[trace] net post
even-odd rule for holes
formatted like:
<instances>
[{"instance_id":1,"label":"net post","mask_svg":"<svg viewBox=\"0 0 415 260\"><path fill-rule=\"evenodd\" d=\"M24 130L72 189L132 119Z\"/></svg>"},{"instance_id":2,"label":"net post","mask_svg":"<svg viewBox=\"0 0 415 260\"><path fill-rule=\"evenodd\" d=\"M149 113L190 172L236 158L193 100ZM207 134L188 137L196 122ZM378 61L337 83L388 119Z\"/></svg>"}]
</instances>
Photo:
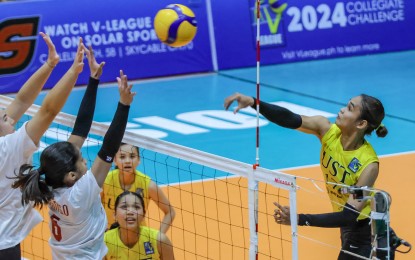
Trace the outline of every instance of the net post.
<instances>
[{"instance_id":1,"label":"net post","mask_svg":"<svg viewBox=\"0 0 415 260\"><path fill-rule=\"evenodd\" d=\"M377 191L371 201L371 223L372 243L373 247L371 256L375 259L383 259L387 260L394 259L394 257L391 258L390 237L390 218L389 213L390 203L389 196L386 192L382 191Z\"/></svg>"},{"instance_id":2,"label":"net post","mask_svg":"<svg viewBox=\"0 0 415 260\"><path fill-rule=\"evenodd\" d=\"M258 259L258 181L255 180L255 172L259 164L253 164L252 170L248 176L248 204L249 214L250 238L249 259L254 260Z\"/></svg>"},{"instance_id":3,"label":"net post","mask_svg":"<svg viewBox=\"0 0 415 260\"><path fill-rule=\"evenodd\" d=\"M294 177L292 181L290 190L289 191L290 216L291 228L292 250L292 259L294 260L298 260L298 229L297 208L297 191L296 178Z\"/></svg>"}]
</instances>

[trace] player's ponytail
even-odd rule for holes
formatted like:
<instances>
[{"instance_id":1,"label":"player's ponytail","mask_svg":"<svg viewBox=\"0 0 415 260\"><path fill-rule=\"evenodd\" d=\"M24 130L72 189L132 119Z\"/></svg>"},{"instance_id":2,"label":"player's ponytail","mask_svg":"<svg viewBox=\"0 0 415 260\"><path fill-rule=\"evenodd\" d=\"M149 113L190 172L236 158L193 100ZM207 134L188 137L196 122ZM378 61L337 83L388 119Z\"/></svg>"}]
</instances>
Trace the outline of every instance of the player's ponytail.
<instances>
[{"instance_id":1,"label":"player's ponytail","mask_svg":"<svg viewBox=\"0 0 415 260\"><path fill-rule=\"evenodd\" d=\"M44 149L40 157L40 167L37 169L30 165L22 165L17 176L12 178L17 179L12 186L14 188L20 188L22 192L22 205L27 204L31 201L33 201L35 207L40 205L40 208L47 203L53 198L53 189L65 187L64 179L65 175L72 171L77 171L76 163L80 156L80 153L71 142L57 142Z\"/></svg>"},{"instance_id":2,"label":"player's ponytail","mask_svg":"<svg viewBox=\"0 0 415 260\"><path fill-rule=\"evenodd\" d=\"M45 181L40 175L43 175L41 169L36 169L33 165L25 164L20 167L19 173L13 178L17 180L12 184L12 188L20 188L22 193L22 200L21 198L22 205L29 204L32 200L34 203L34 207L38 207L42 208L43 204L48 203L53 197L52 193Z\"/></svg>"},{"instance_id":3,"label":"player's ponytail","mask_svg":"<svg viewBox=\"0 0 415 260\"><path fill-rule=\"evenodd\" d=\"M388 133L388 131L386 127L382 124L377 128L376 129L376 134L377 136L382 138L386 136Z\"/></svg>"},{"instance_id":4,"label":"player's ponytail","mask_svg":"<svg viewBox=\"0 0 415 260\"><path fill-rule=\"evenodd\" d=\"M365 94L361 94L362 101L361 103L362 107L361 114L360 118L367 121L368 126L365 132L366 135L370 135L374 130L378 137L385 137L388 132L386 128L382 123L385 116L385 111L383 105L380 100L371 96Z\"/></svg>"}]
</instances>

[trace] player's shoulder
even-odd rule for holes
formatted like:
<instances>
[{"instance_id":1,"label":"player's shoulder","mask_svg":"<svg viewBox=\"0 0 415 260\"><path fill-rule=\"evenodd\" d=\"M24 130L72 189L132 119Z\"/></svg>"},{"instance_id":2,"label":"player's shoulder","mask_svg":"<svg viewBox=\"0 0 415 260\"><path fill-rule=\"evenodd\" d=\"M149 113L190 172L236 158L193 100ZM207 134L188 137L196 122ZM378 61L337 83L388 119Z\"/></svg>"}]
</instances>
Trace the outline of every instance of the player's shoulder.
<instances>
[{"instance_id":1,"label":"player's shoulder","mask_svg":"<svg viewBox=\"0 0 415 260\"><path fill-rule=\"evenodd\" d=\"M145 179L151 180L151 177L142 172L138 170L135 171L136 176L138 176Z\"/></svg>"},{"instance_id":2,"label":"player's shoulder","mask_svg":"<svg viewBox=\"0 0 415 260\"><path fill-rule=\"evenodd\" d=\"M114 181L114 180L118 179L119 171L118 169L114 169L110 171L108 172L110 173L108 173L104 183L113 183Z\"/></svg>"}]
</instances>

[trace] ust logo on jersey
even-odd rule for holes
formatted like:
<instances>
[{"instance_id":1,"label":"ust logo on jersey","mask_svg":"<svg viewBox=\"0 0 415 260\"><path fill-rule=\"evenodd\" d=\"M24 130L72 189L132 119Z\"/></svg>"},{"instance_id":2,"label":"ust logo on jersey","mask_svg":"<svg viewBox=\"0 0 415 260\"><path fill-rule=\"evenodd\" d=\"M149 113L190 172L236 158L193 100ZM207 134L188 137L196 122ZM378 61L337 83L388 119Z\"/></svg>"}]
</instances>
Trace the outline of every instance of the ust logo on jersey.
<instances>
[{"instance_id":1,"label":"ust logo on jersey","mask_svg":"<svg viewBox=\"0 0 415 260\"><path fill-rule=\"evenodd\" d=\"M358 159L354 157L350 163L349 163L348 167L352 172L356 173L362 165Z\"/></svg>"},{"instance_id":2,"label":"ust logo on jersey","mask_svg":"<svg viewBox=\"0 0 415 260\"><path fill-rule=\"evenodd\" d=\"M153 254L154 254L154 250L152 246L151 242L144 242L144 247L146 255Z\"/></svg>"},{"instance_id":3,"label":"ust logo on jersey","mask_svg":"<svg viewBox=\"0 0 415 260\"><path fill-rule=\"evenodd\" d=\"M25 69L31 61L34 54L35 44L36 44L38 27L39 21L39 17L25 17L27 18L9 19L0 23L0 74L11 74L19 72Z\"/></svg>"}]
</instances>

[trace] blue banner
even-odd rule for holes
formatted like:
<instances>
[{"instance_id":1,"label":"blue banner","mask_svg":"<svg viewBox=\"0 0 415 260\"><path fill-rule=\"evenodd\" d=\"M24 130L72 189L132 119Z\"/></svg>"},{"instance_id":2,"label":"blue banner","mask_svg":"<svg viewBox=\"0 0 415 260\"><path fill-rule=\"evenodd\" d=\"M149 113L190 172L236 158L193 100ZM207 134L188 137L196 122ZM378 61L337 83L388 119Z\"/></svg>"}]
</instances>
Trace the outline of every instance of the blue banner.
<instances>
[{"instance_id":1,"label":"blue banner","mask_svg":"<svg viewBox=\"0 0 415 260\"><path fill-rule=\"evenodd\" d=\"M341 0L337 1L327 0L261 0L259 9L261 14L260 23L260 36L261 54L260 59L262 64L271 64L296 61L319 59L414 49L415 45L415 35L413 28L415 21L415 1L409 0ZM254 66L256 61L256 0L243 1L213 1L213 15L215 23L215 34L219 69L228 69L237 67Z\"/></svg>"},{"instance_id":2,"label":"blue banner","mask_svg":"<svg viewBox=\"0 0 415 260\"><path fill-rule=\"evenodd\" d=\"M153 19L157 12L172 2L165 0L152 1L136 0L110 1L85 1L81 0L61 1L47 1L4 2L0 4L0 93L16 93L30 75L43 64L47 57L47 47L38 33L42 31L50 35L60 56L60 64L55 68L51 77L46 86L48 89L53 86L72 64L76 50L79 37L83 38L85 45L92 45L96 58L98 62L105 61L104 72L100 82L114 82L121 68L131 79L135 79L201 72L213 71L209 37L207 25L207 14L206 7L203 1L185 0L173 2L188 6L195 14L198 25L197 34L193 41L184 47L176 48L170 47L160 42L156 36L153 25ZM86 84L89 77L81 76L78 81L78 85ZM83 73L87 73L88 69L86 65Z\"/></svg>"},{"instance_id":3,"label":"blue banner","mask_svg":"<svg viewBox=\"0 0 415 260\"><path fill-rule=\"evenodd\" d=\"M256 0L241 1L237 0L220 1L208 0L184 0L175 2L190 7L196 15L198 29L195 39L189 44L180 48L169 47L158 40L154 32L153 21L157 11L172 3L166 0L151 1L137 0L123 0L122 3L114 0L90 1L77 0L67 1L45 1L5 2L0 5L0 87L0 93L12 93L17 91L25 81L46 59L47 49L37 32L43 31L51 35L62 60L45 86L52 87L72 63L79 37L83 37L85 44L93 46L98 61L106 61L101 82L114 82L119 70L123 69L130 79L135 79L213 71L217 62L219 70L252 66L256 65ZM261 16L260 23L261 64L272 64L358 55L415 49L415 35L412 28L415 23L415 1L406 0L261 0L259 8ZM209 34L209 17L213 25L210 32L214 34L215 42L212 46ZM81 76L77 84L81 85L86 84L87 77ZM213 5L209 11L207 2Z\"/></svg>"}]
</instances>

